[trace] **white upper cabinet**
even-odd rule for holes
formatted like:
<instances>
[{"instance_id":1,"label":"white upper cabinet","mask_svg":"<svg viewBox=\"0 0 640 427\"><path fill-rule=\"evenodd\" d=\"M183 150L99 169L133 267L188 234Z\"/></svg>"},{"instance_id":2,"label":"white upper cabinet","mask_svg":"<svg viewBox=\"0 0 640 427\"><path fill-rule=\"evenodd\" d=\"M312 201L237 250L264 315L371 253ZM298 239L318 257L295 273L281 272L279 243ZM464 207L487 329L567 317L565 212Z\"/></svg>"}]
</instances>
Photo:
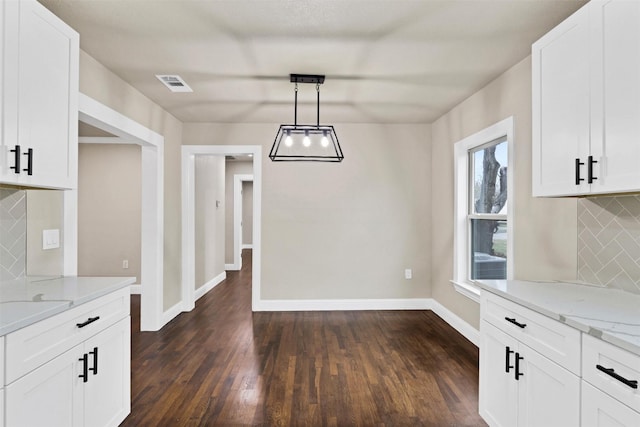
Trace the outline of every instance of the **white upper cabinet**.
<instances>
[{"instance_id":1,"label":"white upper cabinet","mask_svg":"<svg viewBox=\"0 0 640 427\"><path fill-rule=\"evenodd\" d=\"M640 2L625 0L591 1L535 43L532 48L533 142L532 141L533 196L564 196L640 191L640 79Z\"/></svg>"},{"instance_id":2,"label":"white upper cabinet","mask_svg":"<svg viewBox=\"0 0 640 427\"><path fill-rule=\"evenodd\" d=\"M79 37L77 33L35 0L3 1L2 24L2 101L1 114L3 123L0 156L0 182L33 187L56 188L75 188L77 184L77 136L79 57Z\"/></svg>"}]
</instances>

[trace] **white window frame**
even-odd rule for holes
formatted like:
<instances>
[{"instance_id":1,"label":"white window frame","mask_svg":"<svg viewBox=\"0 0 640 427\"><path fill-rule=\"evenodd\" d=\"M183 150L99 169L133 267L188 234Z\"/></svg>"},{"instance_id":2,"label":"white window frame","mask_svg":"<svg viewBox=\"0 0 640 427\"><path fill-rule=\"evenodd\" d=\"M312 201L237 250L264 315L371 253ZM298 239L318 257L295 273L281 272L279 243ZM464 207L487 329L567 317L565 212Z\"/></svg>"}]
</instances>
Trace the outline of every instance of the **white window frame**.
<instances>
[{"instance_id":1,"label":"white window frame","mask_svg":"<svg viewBox=\"0 0 640 427\"><path fill-rule=\"evenodd\" d=\"M514 158L514 145L513 118L512 116L457 142L454 147L454 178L455 182L454 211L454 267L452 283L457 292L479 303L480 298L480 288L475 281L469 279L471 240L469 222L470 213L469 206L470 201L469 152L476 148L501 138L506 138L508 154L507 165L508 170L507 181L507 279L512 279L514 260L513 254L514 228Z\"/></svg>"}]
</instances>

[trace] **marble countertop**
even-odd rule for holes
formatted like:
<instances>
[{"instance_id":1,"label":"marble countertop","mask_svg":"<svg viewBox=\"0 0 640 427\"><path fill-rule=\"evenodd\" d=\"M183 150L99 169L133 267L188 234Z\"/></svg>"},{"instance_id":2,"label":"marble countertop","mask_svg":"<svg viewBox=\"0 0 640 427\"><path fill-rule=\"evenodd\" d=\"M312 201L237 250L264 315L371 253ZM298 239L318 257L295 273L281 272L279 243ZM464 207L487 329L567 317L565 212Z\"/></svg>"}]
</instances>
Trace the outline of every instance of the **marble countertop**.
<instances>
[{"instance_id":1,"label":"marble countertop","mask_svg":"<svg viewBox=\"0 0 640 427\"><path fill-rule=\"evenodd\" d=\"M0 336L4 335L109 293L129 285L135 282L135 277L58 277L54 278L38 277L29 277L21 279L0 283Z\"/></svg>"},{"instance_id":2,"label":"marble countertop","mask_svg":"<svg viewBox=\"0 0 640 427\"><path fill-rule=\"evenodd\" d=\"M640 356L640 295L614 289L592 285L561 282L538 282L514 280L483 280L476 283L484 290L494 293L549 317L636 354Z\"/></svg>"}]
</instances>

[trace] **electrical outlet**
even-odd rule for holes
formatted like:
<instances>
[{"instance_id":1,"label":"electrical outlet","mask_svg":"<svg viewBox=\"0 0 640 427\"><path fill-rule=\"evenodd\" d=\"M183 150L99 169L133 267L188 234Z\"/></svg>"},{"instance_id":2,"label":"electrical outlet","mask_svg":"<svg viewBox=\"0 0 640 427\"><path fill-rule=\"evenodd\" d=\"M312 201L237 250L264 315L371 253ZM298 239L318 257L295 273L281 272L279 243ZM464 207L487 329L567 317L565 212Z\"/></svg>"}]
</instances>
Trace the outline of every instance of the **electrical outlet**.
<instances>
[{"instance_id":1,"label":"electrical outlet","mask_svg":"<svg viewBox=\"0 0 640 427\"><path fill-rule=\"evenodd\" d=\"M128 259L127 261L126 259L122 261L122 268L124 269L128 269L129 267Z\"/></svg>"},{"instance_id":2,"label":"electrical outlet","mask_svg":"<svg viewBox=\"0 0 640 427\"><path fill-rule=\"evenodd\" d=\"M412 269L405 269L405 279L412 279Z\"/></svg>"}]
</instances>

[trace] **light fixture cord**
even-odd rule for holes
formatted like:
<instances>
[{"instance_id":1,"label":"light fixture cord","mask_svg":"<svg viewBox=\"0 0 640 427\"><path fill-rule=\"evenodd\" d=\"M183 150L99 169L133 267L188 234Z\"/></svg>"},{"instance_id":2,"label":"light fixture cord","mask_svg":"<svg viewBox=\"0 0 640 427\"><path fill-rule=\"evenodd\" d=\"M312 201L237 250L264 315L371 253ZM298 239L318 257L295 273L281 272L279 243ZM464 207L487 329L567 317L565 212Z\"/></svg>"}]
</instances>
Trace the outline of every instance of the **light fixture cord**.
<instances>
[{"instance_id":1,"label":"light fixture cord","mask_svg":"<svg viewBox=\"0 0 640 427\"><path fill-rule=\"evenodd\" d=\"M294 113L294 126L297 126L297 107L298 89L298 84L296 81L295 86L295 94Z\"/></svg>"},{"instance_id":2,"label":"light fixture cord","mask_svg":"<svg viewBox=\"0 0 640 427\"><path fill-rule=\"evenodd\" d=\"M320 94L319 87L320 87L319 83L316 84L317 96L317 127L319 127L319 112L320 98Z\"/></svg>"}]
</instances>

